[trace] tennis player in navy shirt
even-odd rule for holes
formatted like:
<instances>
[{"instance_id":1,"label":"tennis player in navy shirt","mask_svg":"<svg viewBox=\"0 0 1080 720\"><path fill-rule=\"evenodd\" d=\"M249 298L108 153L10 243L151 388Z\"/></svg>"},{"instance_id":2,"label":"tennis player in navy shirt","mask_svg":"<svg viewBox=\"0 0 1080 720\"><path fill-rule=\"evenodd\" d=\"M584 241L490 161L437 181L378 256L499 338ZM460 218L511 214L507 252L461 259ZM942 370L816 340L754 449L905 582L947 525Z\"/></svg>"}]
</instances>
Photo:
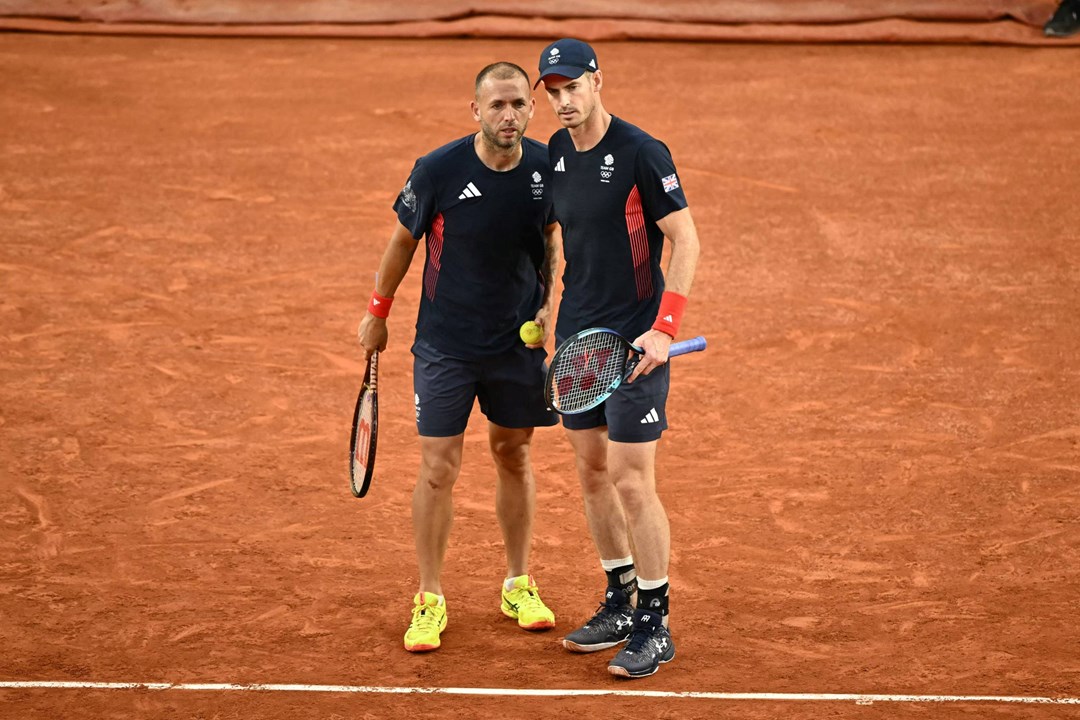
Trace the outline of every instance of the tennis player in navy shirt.
<instances>
[{"instance_id":1,"label":"tennis player in navy shirt","mask_svg":"<svg viewBox=\"0 0 1080 720\"><path fill-rule=\"evenodd\" d=\"M668 570L670 542L668 519L656 490L655 459L657 444L667 426L666 403L669 386L668 349L678 330L696 268L700 246L680 178L668 148L649 134L605 110L601 97L604 80L595 51L579 39L561 39L545 47L539 59L540 82L563 128L551 137L548 147L555 215L562 228L565 268L556 331L557 342L591 326L612 328L646 351L627 383L596 409L583 414L563 416L563 424L576 455L587 520L608 583L602 604L589 621L563 638L564 647L576 652L594 652L627 643L609 662L608 671L619 677L644 677L674 658L674 645L668 625ZM672 246L666 278L660 266L664 237Z\"/></svg>"},{"instance_id":2,"label":"tennis player in navy shirt","mask_svg":"<svg viewBox=\"0 0 1080 720\"><path fill-rule=\"evenodd\" d=\"M548 331L552 312L554 270L558 262L559 236L552 214L547 146L523 137L535 108L526 71L511 63L499 62L484 68L476 78L472 113L481 128L418 159L394 206L398 221L382 259L368 310L358 328L358 339L368 355L387 346L389 309L422 238L426 253L413 351L416 419L421 449L421 468L413 496L412 518L420 578L404 643L408 651L421 652L439 648L448 613L440 578L452 523L452 490L461 468L464 432L475 401L488 419L490 451L497 471L496 511L505 543L507 571L501 592L501 610L525 630L542 630L554 627L554 614L542 601L528 567L536 492L529 453L534 427L557 424L544 402L544 341L526 347L518 335L521 324L532 319Z\"/></svg>"}]
</instances>

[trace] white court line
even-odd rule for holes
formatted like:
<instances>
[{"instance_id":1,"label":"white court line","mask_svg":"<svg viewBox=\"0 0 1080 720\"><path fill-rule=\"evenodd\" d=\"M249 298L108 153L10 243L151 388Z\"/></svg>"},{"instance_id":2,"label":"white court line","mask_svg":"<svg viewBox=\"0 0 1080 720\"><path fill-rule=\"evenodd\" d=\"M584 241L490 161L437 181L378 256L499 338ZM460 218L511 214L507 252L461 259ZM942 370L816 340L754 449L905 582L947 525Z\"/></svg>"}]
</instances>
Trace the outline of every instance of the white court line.
<instances>
[{"instance_id":1,"label":"white court line","mask_svg":"<svg viewBox=\"0 0 1080 720\"><path fill-rule=\"evenodd\" d=\"M432 694L486 696L530 696L553 697L608 696L645 698L822 702L850 702L864 706L880 702L929 703L990 703L1080 705L1080 698L1062 697L972 695L856 694L832 693L744 693L584 689L438 688L287 684L175 683L47 681L0 681L0 689L93 689L116 690L177 690L215 692L247 691L262 692L298 692L352 694Z\"/></svg>"}]
</instances>

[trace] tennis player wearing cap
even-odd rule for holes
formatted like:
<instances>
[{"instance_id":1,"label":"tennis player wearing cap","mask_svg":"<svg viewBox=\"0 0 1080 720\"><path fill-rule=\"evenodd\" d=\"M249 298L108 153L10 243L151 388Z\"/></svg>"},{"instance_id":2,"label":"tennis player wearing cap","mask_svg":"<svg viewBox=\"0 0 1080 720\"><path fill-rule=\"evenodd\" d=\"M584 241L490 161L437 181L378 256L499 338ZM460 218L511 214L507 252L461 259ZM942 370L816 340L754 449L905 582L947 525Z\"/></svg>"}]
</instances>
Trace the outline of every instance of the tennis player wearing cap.
<instances>
[{"instance_id":1,"label":"tennis player wearing cap","mask_svg":"<svg viewBox=\"0 0 1080 720\"><path fill-rule=\"evenodd\" d=\"M564 646L574 652L592 652L626 644L609 663L608 670L617 677L649 676L674 657L674 646L668 625L668 571L670 540L668 519L656 490L655 457L658 441L667 426L666 406L669 384L668 349L677 333L695 271L700 244L675 165L665 144L605 110L601 97L604 80L595 51L581 40L561 39L544 48L538 65L548 100L563 126L548 142L554 210L564 235L564 288L555 329L558 343L579 331L596 326L614 329L646 351L631 380L594 411L562 418L575 454L587 521L608 582L603 602L592 619L563 639ZM659 265L665 236L672 244L666 278Z\"/></svg>"}]
</instances>

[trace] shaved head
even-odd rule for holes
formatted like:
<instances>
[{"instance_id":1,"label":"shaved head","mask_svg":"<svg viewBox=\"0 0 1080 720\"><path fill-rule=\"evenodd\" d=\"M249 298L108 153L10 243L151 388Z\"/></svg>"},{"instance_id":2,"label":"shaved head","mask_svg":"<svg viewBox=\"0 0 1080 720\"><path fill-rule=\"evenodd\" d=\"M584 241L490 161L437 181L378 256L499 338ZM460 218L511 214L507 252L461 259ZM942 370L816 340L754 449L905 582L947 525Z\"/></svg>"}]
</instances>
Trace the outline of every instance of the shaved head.
<instances>
[{"instance_id":1,"label":"shaved head","mask_svg":"<svg viewBox=\"0 0 1080 720\"><path fill-rule=\"evenodd\" d=\"M525 81L527 86L529 85L529 77L525 70L519 66L511 62L501 61L489 65L482 69L476 77L475 84L475 91L479 96L479 91L481 86L486 79L491 78L497 80L511 80L518 76L522 77Z\"/></svg>"}]
</instances>

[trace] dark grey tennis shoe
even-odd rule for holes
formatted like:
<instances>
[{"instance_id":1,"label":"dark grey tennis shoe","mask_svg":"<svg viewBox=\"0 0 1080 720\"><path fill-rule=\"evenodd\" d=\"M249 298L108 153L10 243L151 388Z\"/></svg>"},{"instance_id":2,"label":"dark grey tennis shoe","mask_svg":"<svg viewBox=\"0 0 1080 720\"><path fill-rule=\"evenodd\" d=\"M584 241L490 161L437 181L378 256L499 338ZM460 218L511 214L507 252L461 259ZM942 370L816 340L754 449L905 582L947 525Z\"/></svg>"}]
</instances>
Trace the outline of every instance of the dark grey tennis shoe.
<instances>
[{"instance_id":1,"label":"dark grey tennis shoe","mask_svg":"<svg viewBox=\"0 0 1080 720\"><path fill-rule=\"evenodd\" d=\"M1069 37L1080 31L1080 0L1063 0L1051 18L1044 26L1044 35L1052 37Z\"/></svg>"},{"instance_id":2,"label":"dark grey tennis shoe","mask_svg":"<svg viewBox=\"0 0 1080 720\"><path fill-rule=\"evenodd\" d=\"M612 675L633 678L644 677L654 674L658 669L660 664L669 662L674 658L675 648L669 631L663 624L663 617L653 611L637 609L634 614L632 633L626 646L618 652L609 664L608 669Z\"/></svg>"},{"instance_id":3,"label":"dark grey tennis shoe","mask_svg":"<svg viewBox=\"0 0 1080 720\"><path fill-rule=\"evenodd\" d=\"M621 590L616 588L608 588L605 599L594 616L584 625L563 638L564 647L573 652L588 653L611 648L627 640L633 627L633 610L630 606L627 595Z\"/></svg>"}]
</instances>

